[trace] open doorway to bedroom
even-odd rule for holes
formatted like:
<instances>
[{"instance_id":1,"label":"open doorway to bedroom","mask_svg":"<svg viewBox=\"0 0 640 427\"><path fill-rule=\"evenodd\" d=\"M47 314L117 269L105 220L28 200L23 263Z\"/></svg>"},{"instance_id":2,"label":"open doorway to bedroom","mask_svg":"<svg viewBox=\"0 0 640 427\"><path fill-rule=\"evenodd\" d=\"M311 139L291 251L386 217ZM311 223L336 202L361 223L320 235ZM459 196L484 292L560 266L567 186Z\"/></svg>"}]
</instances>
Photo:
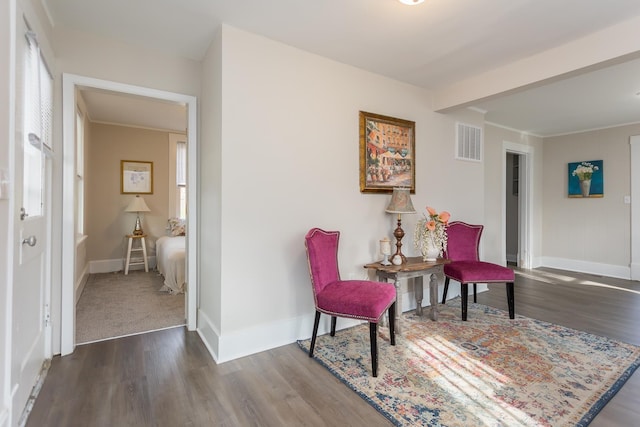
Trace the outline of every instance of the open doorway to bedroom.
<instances>
[{"instance_id":1,"label":"open doorway to bedroom","mask_svg":"<svg viewBox=\"0 0 640 427\"><path fill-rule=\"evenodd\" d=\"M196 98L189 96L72 75L63 75L63 126L65 155L63 199L63 259L61 346L62 355L71 353L77 343L107 339L106 335L119 336L183 324L191 330L195 329L196 260L195 197L190 197L190 188L196 188ZM86 312L94 316L93 323L102 329L109 326L104 319L94 318L99 309L109 304L114 308L108 317L117 327L130 322L135 329L101 333L88 338L77 335L86 325ZM182 240L182 255L171 249L173 267L167 269L167 259L162 276L157 270L160 255L158 245L163 239ZM133 248L145 246L147 265L126 262L128 253L133 259L135 251L129 251L129 242L134 242ZM86 307L82 301L89 290L100 291ZM134 176L149 180L144 186L130 180ZM144 250L135 254L144 261ZM188 283L192 284L193 293L188 291ZM84 144L75 144L84 139Z\"/></svg>"},{"instance_id":2,"label":"open doorway to bedroom","mask_svg":"<svg viewBox=\"0 0 640 427\"><path fill-rule=\"evenodd\" d=\"M185 325L184 297L186 252L185 247L186 213L186 148L187 110L185 105L90 88L79 88L76 93L76 224L77 228L76 285L76 343L81 344L171 327Z\"/></svg>"}]
</instances>

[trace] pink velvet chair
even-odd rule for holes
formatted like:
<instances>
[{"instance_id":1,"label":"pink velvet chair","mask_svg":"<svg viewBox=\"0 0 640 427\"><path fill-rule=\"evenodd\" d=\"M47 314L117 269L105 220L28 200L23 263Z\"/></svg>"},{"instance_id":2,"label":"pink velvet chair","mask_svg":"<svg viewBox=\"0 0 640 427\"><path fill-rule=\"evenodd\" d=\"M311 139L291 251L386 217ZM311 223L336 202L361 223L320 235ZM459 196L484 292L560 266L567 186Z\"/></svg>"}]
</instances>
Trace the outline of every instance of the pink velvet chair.
<instances>
[{"instance_id":1,"label":"pink velvet chair","mask_svg":"<svg viewBox=\"0 0 640 427\"><path fill-rule=\"evenodd\" d=\"M471 225L460 221L450 222L447 228L447 249L444 256L452 261L444 266L445 283L442 303L445 305L450 278L461 283L461 290L462 320L467 321L468 289L468 284L473 283L474 303L477 302L477 283L506 283L507 299L510 319L514 319L515 315L514 300L514 287L515 275L513 270L493 263L479 261L479 247L480 239L483 229L483 225Z\"/></svg>"},{"instance_id":2,"label":"pink velvet chair","mask_svg":"<svg viewBox=\"0 0 640 427\"><path fill-rule=\"evenodd\" d=\"M377 326L383 314L388 310L390 339L391 345L395 345L395 300L396 296L395 285L388 283L360 280L341 280L338 267L338 244L340 232L336 231L325 231L318 228L313 228L306 234L305 241L310 275L316 310L313 332L309 353L310 358L313 354L321 312L331 316L331 336L335 336L336 318L341 317L359 319L368 321L370 325L370 332L372 371L373 377L377 376L378 353L377 348Z\"/></svg>"}]
</instances>

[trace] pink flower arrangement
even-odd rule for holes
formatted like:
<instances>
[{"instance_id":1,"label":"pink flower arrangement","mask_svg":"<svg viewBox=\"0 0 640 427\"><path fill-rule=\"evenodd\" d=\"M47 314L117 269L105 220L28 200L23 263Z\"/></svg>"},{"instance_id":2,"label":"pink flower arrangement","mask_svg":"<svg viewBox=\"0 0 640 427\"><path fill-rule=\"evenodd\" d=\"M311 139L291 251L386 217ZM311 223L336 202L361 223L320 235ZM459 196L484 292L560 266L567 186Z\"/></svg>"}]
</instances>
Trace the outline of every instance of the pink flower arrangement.
<instances>
[{"instance_id":1,"label":"pink flower arrangement","mask_svg":"<svg viewBox=\"0 0 640 427\"><path fill-rule=\"evenodd\" d=\"M427 215L423 214L423 218L419 219L416 225L414 236L414 246L422 253L425 258L428 251L433 248L438 249L438 256L440 256L447 246L447 235L446 230L451 214L445 211L438 213L433 207L426 207Z\"/></svg>"},{"instance_id":2,"label":"pink flower arrangement","mask_svg":"<svg viewBox=\"0 0 640 427\"><path fill-rule=\"evenodd\" d=\"M426 223L427 230L434 231L438 224L447 225L450 218L450 212L444 211L438 214L436 210L431 207L426 207L429 214L429 218Z\"/></svg>"}]
</instances>

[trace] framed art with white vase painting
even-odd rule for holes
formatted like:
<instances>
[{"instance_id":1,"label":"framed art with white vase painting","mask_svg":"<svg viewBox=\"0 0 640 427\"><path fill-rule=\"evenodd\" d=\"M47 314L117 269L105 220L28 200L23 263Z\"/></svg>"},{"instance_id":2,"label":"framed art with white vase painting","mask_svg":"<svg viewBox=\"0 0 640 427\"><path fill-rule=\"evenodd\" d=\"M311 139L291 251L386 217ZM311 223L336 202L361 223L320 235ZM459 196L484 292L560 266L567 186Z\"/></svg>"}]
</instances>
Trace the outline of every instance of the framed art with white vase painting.
<instances>
[{"instance_id":1,"label":"framed art with white vase painting","mask_svg":"<svg viewBox=\"0 0 640 427\"><path fill-rule=\"evenodd\" d=\"M603 160L592 160L590 161L581 161L568 163L568 198L602 198L604 194L603 177Z\"/></svg>"}]
</instances>

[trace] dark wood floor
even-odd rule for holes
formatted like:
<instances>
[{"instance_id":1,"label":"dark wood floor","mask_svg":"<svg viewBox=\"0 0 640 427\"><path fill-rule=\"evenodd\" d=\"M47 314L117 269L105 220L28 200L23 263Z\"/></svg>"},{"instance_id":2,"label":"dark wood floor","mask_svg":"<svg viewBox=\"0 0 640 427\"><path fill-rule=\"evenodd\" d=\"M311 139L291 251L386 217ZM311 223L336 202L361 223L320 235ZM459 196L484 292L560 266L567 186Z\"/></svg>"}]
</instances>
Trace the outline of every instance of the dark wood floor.
<instances>
[{"instance_id":1,"label":"dark wood floor","mask_svg":"<svg viewBox=\"0 0 640 427\"><path fill-rule=\"evenodd\" d=\"M214 363L196 333L178 328L81 346L70 356L55 358L26 426L359 426L385 426L391 424L373 408L293 344L219 365ZM516 313L640 345L640 283L548 269L521 271L516 280ZM620 391L592 422L591 427L640 425L640 372L636 372ZM507 310L505 285L491 285L489 291L478 295L479 302Z\"/></svg>"}]
</instances>

